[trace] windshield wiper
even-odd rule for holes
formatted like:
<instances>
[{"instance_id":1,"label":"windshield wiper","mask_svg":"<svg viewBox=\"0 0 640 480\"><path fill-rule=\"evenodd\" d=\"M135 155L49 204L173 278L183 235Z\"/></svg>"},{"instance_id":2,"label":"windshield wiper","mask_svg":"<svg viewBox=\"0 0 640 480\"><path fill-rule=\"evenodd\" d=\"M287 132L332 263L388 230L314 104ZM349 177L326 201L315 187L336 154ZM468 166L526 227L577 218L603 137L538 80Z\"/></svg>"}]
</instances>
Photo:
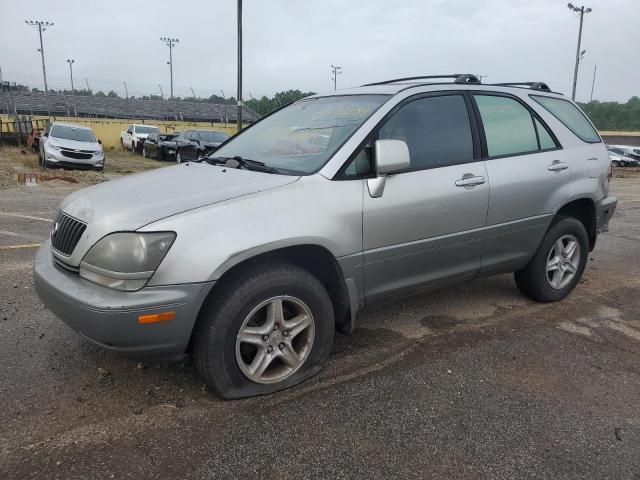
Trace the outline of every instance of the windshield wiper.
<instances>
[{"instance_id":1,"label":"windshield wiper","mask_svg":"<svg viewBox=\"0 0 640 480\"><path fill-rule=\"evenodd\" d=\"M260 171L267 173L278 173L277 169L268 166L262 162L244 158L240 156L235 156L233 157L202 157L201 161L205 161L210 164L215 165L223 165L232 168L237 168L242 167L248 170Z\"/></svg>"}]
</instances>

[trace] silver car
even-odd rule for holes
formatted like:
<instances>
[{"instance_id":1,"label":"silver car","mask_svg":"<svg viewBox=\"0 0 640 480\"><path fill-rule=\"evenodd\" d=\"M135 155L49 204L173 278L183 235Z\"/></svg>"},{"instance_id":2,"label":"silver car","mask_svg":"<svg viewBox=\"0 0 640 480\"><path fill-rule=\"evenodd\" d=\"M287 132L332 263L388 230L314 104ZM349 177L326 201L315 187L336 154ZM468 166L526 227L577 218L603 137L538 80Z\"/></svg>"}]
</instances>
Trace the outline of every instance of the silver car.
<instances>
[{"instance_id":1,"label":"silver car","mask_svg":"<svg viewBox=\"0 0 640 480\"><path fill-rule=\"evenodd\" d=\"M56 166L79 168L90 168L102 171L105 163L105 155L101 143L89 127L59 122L53 122L44 131L39 143L39 164L45 168Z\"/></svg>"},{"instance_id":2,"label":"silver car","mask_svg":"<svg viewBox=\"0 0 640 480\"><path fill-rule=\"evenodd\" d=\"M577 285L599 232L605 231L618 201L609 194L610 161L604 143L588 119L574 103L540 83L511 85L483 85L471 74L445 78L422 77L395 80L305 98L267 116L224 143L215 153L203 159L99 184L65 198L47 241L36 254L34 270L37 292L44 303L70 327L107 348L135 354L192 356L207 385L221 397L234 398L270 393L297 384L319 371L329 355L335 330L352 332L363 305L382 297L498 273L513 272L520 292L539 302L561 301Z\"/></svg>"}]
</instances>

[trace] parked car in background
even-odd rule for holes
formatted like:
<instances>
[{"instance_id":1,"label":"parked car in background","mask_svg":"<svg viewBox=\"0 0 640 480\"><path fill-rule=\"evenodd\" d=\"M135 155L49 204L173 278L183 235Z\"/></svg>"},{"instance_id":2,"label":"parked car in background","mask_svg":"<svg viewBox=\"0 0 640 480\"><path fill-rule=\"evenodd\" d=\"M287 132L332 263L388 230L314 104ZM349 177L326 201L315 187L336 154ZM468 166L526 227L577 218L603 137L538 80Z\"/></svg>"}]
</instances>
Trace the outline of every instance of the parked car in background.
<instances>
[{"instance_id":1,"label":"parked car in background","mask_svg":"<svg viewBox=\"0 0 640 480\"><path fill-rule=\"evenodd\" d=\"M143 144L150 133L161 133L158 127L152 125L136 124L130 124L126 131L121 131L120 139L122 147L125 148L130 149L135 152L141 152Z\"/></svg>"},{"instance_id":2,"label":"parked car in background","mask_svg":"<svg viewBox=\"0 0 640 480\"><path fill-rule=\"evenodd\" d=\"M429 76L395 80L307 97L283 108L242 130L208 157L107 182L74 193L63 201L49 241L45 241L34 259L34 287L45 305L69 326L107 348L134 354L179 355L192 352L197 370L211 389L227 399L266 394L296 385L320 371L329 356L336 328L348 334L355 328L358 311L373 301L482 276L513 272L518 290L538 302L561 301L578 285L600 231L606 231L618 200L609 194L610 162L605 146L591 122L575 103L537 82L530 87L482 84L475 75L460 75L450 84L434 83ZM281 143L303 142L319 133L330 137L311 153L279 150Z\"/></svg>"},{"instance_id":3,"label":"parked car in background","mask_svg":"<svg viewBox=\"0 0 640 480\"><path fill-rule=\"evenodd\" d=\"M170 158L169 153L170 148L173 152L175 149L175 140L180 134L180 132L164 133L157 133L150 133L143 143L142 150L142 157L154 158L158 160L167 160Z\"/></svg>"},{"instance_id":4,"label":"parked car in background","mask_svg":"<svg viewBox=\"0 0 640 480\"><path fill-rule=\"evenodd\" d=\"M224 132L212 130L187 130L176 138L175 150L171 154L175 159L177 164L185 161L196 160L213 152L225 141L230 137Z\"/></svg>"},{"instance_id":5,"label":"parked car in background","mask_svg":"<svg viewBox=\"0 0 640 480\"><path fill-rule=\"evenodd\" d=\"M633 151L632 147L611 146L607 146L607 150L609 154L611 160L611 164L616 167L640 166L640 160L634 155L629 153L629 151Z\"/></svg>"},{"instance_id":6,"label":"parked car in background","mask_svg":"<svg viewBox=\"0 0 640 480\"><path fill-rule=\"evenodd\" d=\"M45 129L39 142L39 159L40 165L46 168L56 166L79 168L92 168L100 171L104 169L105 157L101 143L89 127L58 122L54 122Z\"/></svg>"},{"instance_id":7,"label":"parked car in background","mask_svg":"<svg viewBox=\"0 0 640 480\"><path fill-rule=\"evenodd\" d=\"M616 152L633 158L640 161L640 147L635 146L621 145L610 145L606 148L612 148Z\"/></svg>"}]
</instances>

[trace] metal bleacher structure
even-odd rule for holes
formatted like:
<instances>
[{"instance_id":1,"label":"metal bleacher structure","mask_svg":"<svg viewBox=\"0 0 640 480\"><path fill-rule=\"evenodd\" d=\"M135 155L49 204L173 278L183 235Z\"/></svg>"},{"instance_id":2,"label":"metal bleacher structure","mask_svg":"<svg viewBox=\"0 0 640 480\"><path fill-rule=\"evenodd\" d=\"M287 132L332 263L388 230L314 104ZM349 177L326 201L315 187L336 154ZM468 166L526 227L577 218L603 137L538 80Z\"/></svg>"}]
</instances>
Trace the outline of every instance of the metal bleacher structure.
<instances>
[{"instance_id":1,"label":"metal bleacher structure","mask_svg":"<svg viewBox=\"0 0 640 480\"><path fill-rule=\"evenodd\" d=\"M237 106L229 104L227 105L210 103L185 99L179 100L151 100L58 94L53 92L48 94L20 91L0 90L0 113L11 115L41 115L98 118L143 119L223 123L235 123L237 119ZM258 115L250 109L243 107L243 122L252 122L256 120Z\"/></svg>"}]
</instances>

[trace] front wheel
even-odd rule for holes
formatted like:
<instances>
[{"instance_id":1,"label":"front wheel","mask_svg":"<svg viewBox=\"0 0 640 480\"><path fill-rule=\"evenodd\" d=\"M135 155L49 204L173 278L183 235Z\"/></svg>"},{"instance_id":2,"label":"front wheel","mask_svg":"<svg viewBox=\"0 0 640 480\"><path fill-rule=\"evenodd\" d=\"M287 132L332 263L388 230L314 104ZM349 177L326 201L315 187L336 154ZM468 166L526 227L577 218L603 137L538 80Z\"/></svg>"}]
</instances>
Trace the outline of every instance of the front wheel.
<instances>
[{"instance_id":1,"label":"front wheel","mask_svg":"<svg viewBox=\"0 0 640 480\"><path fill-rule=\"evenodd\" d=\"M562 300L573 290L583 274L587 261L589 244L586 230L583 223L574 218L560 216L552 225L543 239L536 253L529 263L521 270L515 273L515 281L520 291L527 296L539 302L552 302Z\"/></svg>"},{"instance_id":2,"label":"front wheel","mask_svg":"<svg viewBox=\"0 0 640 480\"><path fill-rule=\"evenodd\" d=\"M232 276L219 286L201 312L194 333L193 351L196 367L208 387L221 397L231 399L272 393L300 383L320 371L330 352L334 333L334 317L332 303L323 285L310 272L293 265L280 263L256 265Z\"/></svg>"}]
</instances>

